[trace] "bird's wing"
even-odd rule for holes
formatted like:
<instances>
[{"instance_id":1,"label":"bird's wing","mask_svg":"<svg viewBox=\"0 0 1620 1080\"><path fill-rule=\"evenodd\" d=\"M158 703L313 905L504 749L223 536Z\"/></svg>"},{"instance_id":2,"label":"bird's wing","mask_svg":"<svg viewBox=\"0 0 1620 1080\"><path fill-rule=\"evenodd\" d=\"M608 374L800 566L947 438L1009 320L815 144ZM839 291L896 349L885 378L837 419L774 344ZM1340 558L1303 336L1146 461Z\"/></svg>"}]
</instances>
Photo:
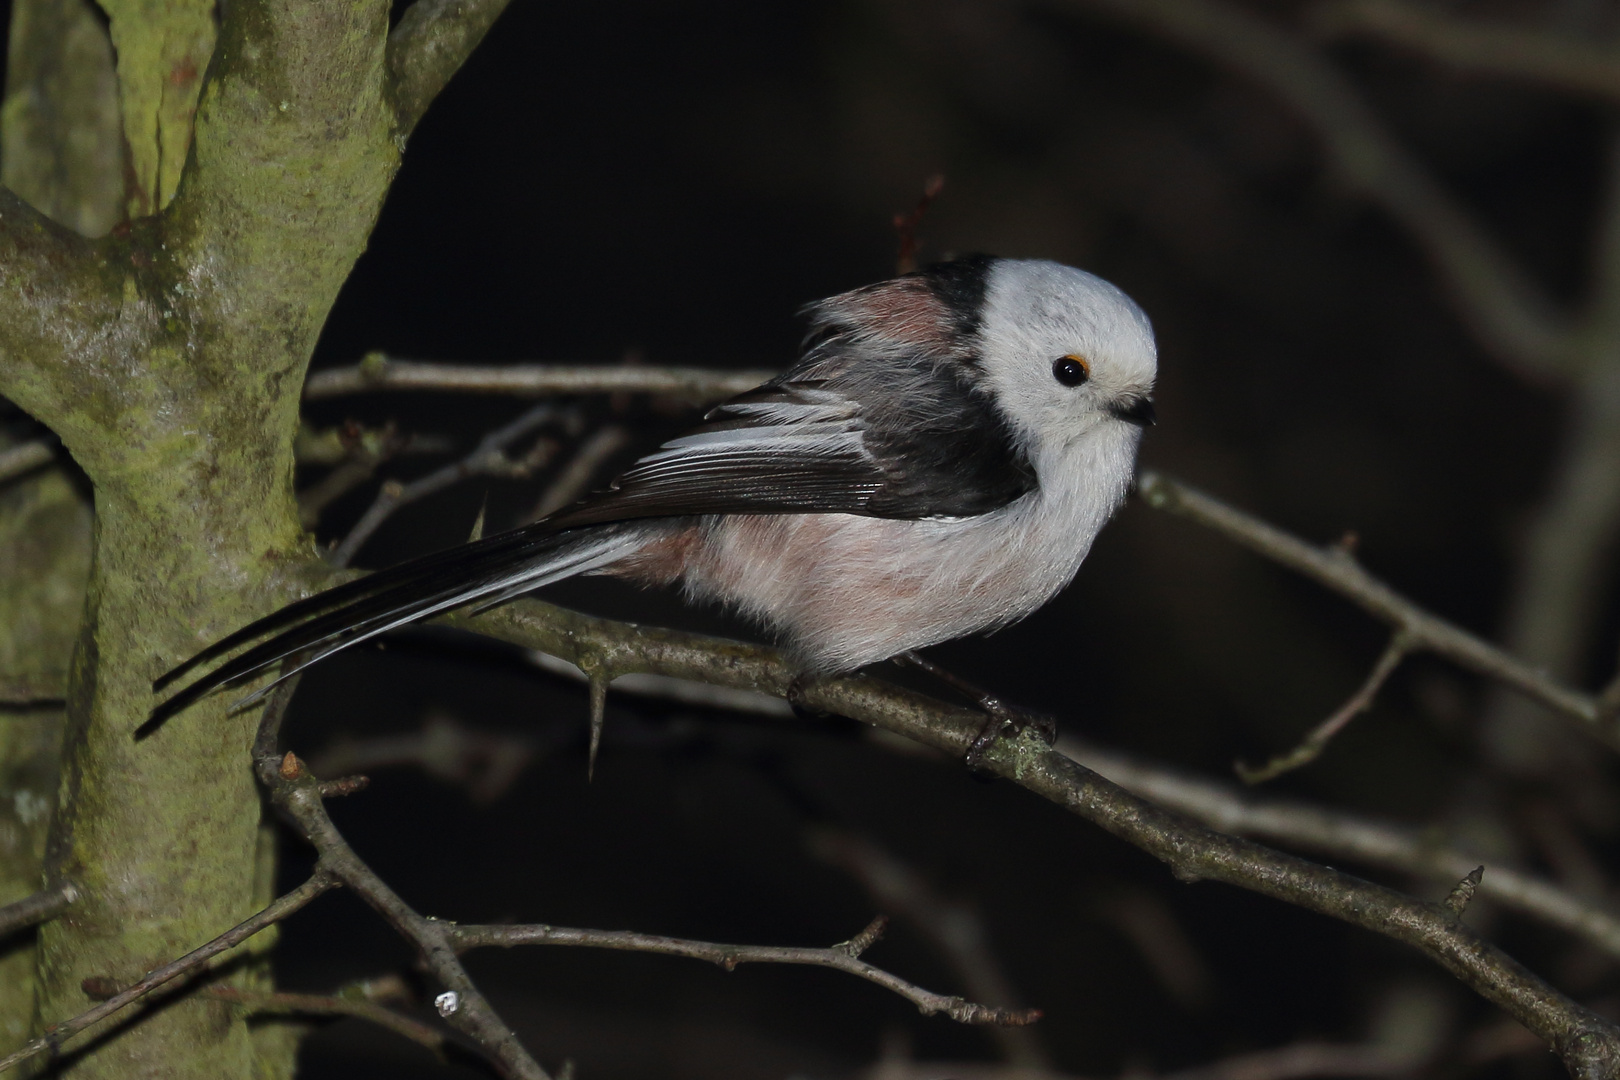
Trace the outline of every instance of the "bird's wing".
<instances>
[{"instance_id":1,"label":"bird's wing","mask_svg":"<svg viewBox=\"0 0 1620 1080\"><path fill-rule=\"evenodd\" d=\"M1034 481L992 408L973 391L919 365L893 369L881 383L852 376L849 365L822 357L815 367L805 366L711 411L701 425L639 460L609 488L531 525L413 560L292 604L216 642L155 681L153 690L164 690L195 667L263 638L269 638L191 684L156 708L144 732L216 687L245 683L285 657L310 649L312 660L395 627L471 602L496 603L556 580L603 566L634 548L634 531L579 529L639 519L720 514L841 513L909 519L980 514L1003 505L1032 488Z\"/></svg>"},{"instance_id":2,"label":"bird's wing","mask_svg":"<svg viewBox=\"0 0 1620 1080\"><path fill-rule=\"evenodd\" d=\"M553 529L643 517L718 514L840 513L910 519L981 514L1006 504L1034 487L1033 475L995 409L976 392L920 365L896 370L894 378L879 386L862 385L834 370L829 378L785 377L715 408L701 425L639 460L607 489L547 519Z\"/></svg>"}]
</instances>

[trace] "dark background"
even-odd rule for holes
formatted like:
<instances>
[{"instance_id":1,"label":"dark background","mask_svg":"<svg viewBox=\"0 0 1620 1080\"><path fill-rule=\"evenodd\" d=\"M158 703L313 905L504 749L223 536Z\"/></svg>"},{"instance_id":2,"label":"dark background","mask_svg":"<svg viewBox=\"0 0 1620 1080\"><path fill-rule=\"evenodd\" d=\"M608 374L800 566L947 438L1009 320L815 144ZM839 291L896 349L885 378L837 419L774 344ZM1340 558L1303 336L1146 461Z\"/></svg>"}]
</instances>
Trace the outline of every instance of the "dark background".
<instances>
[{"instance_id":1,"label":"dark background","mask_svg":"<svg viewBox=\"0 0 1620 1080\"><path fill-rule=\"evenodd\" d=\"M897 250L891 221L938 171L948 186L921 228L925 258L972 251L1064 260L1116 281L1152 315L1160 341L1159 421L1142 459L1316 542L1356 530L1367 566L1424 605L1488 637L1498 630L1523 527L1545 489L1564 406L1495 366L1457 321L1422 256L1398 229L1336 181L1311 134L1262 91L1133 31L1014 3L897 0L827 3L515 2L417 131L372 243L328 322L315 367L351 363L372 348L411 358L478 361L579 360L780 368L794 357L805 302L892 274ZM947 896L975 908L1020 998L1047 1011L1036 1033L1061 1071L1093 1077L1179 1068L1310 1037L1351 1043L1406 1023L1457 1049L1497 1014L1419 957L1369 934L1216 884L1177 884L1159 864L1023 791L971 778L959 765L874 744L851 725L709 713L615 695L594 783L586 783L584 691L499 649L430 632L324 665L304 683L289 744L312 757L338 738L412 733L434 715L531 746L536 759L492 802L414 769L375 772L372 790L334 806L334 816L364 856L418 908L449 919L541 921L752 943L824 945L852 936L879 908L856 881L808 851L810 831L836 827L885 846ZM1017 628L932 650L939 661L1097 741L1217 776L1287 748L1354 689L1384 644L1384 630L1347 604L1198 528L1132 502L1105 533L1071 589ZM996 1042L847 976L805 968L717 969L692 960L537 947L472 956L472 972L549 1069L572 1057L583 1079L850 1076L903 1045L919 1059L994 1060ZM1535 275L1564 298L1580 295L1609 118L1558 95L1455 75L1372 46L1334 48L1395 132ZM1467 832L1469 800L1558 805L1555 780L1505 776L1476 746L1484 687L1440 662L1415 659L1317 764L1271 784L1275 791L1414 823L1445 822L1542 870L1555 870L1523 836ZM286 923L279 963L287 987L315 991L408 966L407 948L350 897L336 896ZM532 505L541 482L475 481L404 511L360 553L359 565L380 566L464 539L483 499L497 529ZM313 421L394 422L465 447L525 406L488 398L392 395L314 403ZM348 1020L311 1037L302 1059L310 1078L476 1075ZM1613 968L1561 935L1477 907L1469 917L1534 968L1588 1001L1617 991ZM745 634L747 630L595 580L555 590L564 601L597 611ZM932 989L961 990L925 939L902 919L868 958ZM1459 1048L1426 1076L1541 1077L1561 1072L1544 1051L1468 1067ZM626 415L644 450L688 417L635 404ZM1178 976L1155 967L1124 912L1151 912ZM328 512L319 535L341 537L375 492L359 490ZM1613 826L1585 819L1572 828L1596 859L1615 855ZM1616 616L1611 603L1585 683L1610 676ZM290 840L284 879L299 880L308 856ZM406 479L440 462L410 459L386 467ZM1438 899L1445 887L1372 875ZM1287 23L1297 4L1259 5Z\"/></svg>"}]
</instances>

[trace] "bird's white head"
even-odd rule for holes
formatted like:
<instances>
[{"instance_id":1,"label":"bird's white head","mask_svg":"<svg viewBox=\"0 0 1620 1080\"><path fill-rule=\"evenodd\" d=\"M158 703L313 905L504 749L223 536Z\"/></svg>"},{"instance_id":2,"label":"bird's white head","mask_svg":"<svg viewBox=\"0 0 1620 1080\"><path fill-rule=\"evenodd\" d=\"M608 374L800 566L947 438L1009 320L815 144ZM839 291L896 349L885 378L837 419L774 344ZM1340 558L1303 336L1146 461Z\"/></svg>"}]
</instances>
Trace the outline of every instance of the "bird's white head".
<instances>
[{"instance_id":1,"label":"bird's white head","mask_svg":"<svg viewBox=\"0 0 1620 1080\"><path fill-rule=\"evenodd\" d=\"M1002 411L1040 468L1040 459L1066 455L1080 445L1133 454L1143 426L1153 423L1152 393L1157 368L1155 339L1147 315L1117 287L1084 271L1050 261L997 259L988 268L979 333L979 353L985 381Z\"/></svg>"}]
</instances>

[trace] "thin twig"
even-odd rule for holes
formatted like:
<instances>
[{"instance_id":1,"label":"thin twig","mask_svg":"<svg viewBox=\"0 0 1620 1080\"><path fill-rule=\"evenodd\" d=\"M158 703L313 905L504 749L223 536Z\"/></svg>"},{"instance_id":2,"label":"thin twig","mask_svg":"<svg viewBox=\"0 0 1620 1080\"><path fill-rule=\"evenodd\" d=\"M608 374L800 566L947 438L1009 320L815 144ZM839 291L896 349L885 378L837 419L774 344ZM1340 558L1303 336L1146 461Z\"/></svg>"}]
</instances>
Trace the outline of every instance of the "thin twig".
<instances>
[{"instance_id":1,"label":"thin twig","mask_svg":"<svg viewBox=\"0 0 1620 1080\"><path fill-rule=\"evenodd\" d=\"M1249 9L1221 0L1047 0L1048 4L1070 10L1102 11L1201 54L1267 89L1311 127L1340 174L1393 217L1431 259L1480 345L1504 366L1531 380L1557 384L1570 373L1567 321L1550 299L1481 227L1395 139L1347 78L1297 34L1289 33Z\"/></svg>"},{"instance_id":2,"label":"thin twig","mask_svg":"<svg viewBox=\"0 0 1620 1080\"><path fill-rule=\"evenodd\" d=\"M719 686L701 681L677 678L646 672L634 672L619 676L610 684L613 692L666 700L686 705L783 718L795 716L791 704L782 698L753 690ZM579 667L571 662L537 650L529 650L526 657L536 668L581 683L587 683L590 679Z\"/></svg>"},{"instance_id":3,"label":"thin twig","mask_svg":"<svg viewBox=\"0 0 1620 1080\"><path fill-rule=\"evenodd\" d=\"M342 738L334 740L309 762L316 775L366 774L385 767L416 766L435 778L464 788L474 803L488 804L502 796L543 747L540 741L471 730L447 715L430 714L419 732L363 739Z\"/></svg>"},{"instance_id":4,"label":"thin twig","mask_svg":"<svg viewBox=\"0 0 1620 1080\"><path fill-rule=\"evenodd\" d=\"M385 449L391 449L394 455L426 455L447 453L454 448L451 440L441 435L414 433L401 436L391 422L379 428L368 427L352 420L332 427L316 428L306 423L301 425L295 438L294 455L298 466L337 466L353 456L358 451L380 456Z\"/></svg>"},{"instance_id":5,"label":"thin twig","mask_svg":"<svg viewBox=\"0 0 1620 1080\"><path fill-rule=\"evenodd\" d=\"M422 965L446 988L439 1011L451 1026L470 1038L503 1076L517 1080L550 1080L549 1076L525 1049L469 977L449 942L449 924L419 915L357 856L330 820L323 805L320 783L294 754L278 754L280 728L299 679L294 675L279 684L268 699L253 746L255 772L274 802L318 853L320 866L363 899L415 947Z\"/></svg>"},{"instance_id":6,"label":"thin twig","mask_svg":"<svg viewBox=\"0 0 1620 1080\"><path fill-rule=\"evenodd\" d=\"M1414 947L1546 1040L1578 1080L1608 1078L1620 1069L1620 1029L1564 995L1435 905L1321 865L1202 827L1128 793L1029 735L992 745L983 766L1064 807L1167 863L1182 880L1216 879L1366 928ZM646 671L787 695L798 672L776 649L596 618L529 599L479 615L453 614L438 621L579 662L585 653L607 675ZM958 757L973 743L983 725L982 716L869 678L843 678L798 686L798 698L806 707L869 723Z\"/></svg>"},{"instance_id":7,"label":"thin twig","mask_svg":"<svg viewBox=\"0 0 1620 1080\"><path fill-rule=\"evenodd\" d=\"M965 991L975 999L995 1005L1009 1006L1017 999L1011 983L991 949L982 918L971 905L943 899L919 873L874 842L854 834L820 829L808 837L813 854L853 876L881 909L897 913L913 924L948 963ZM1050 1060L1035 1032L1021 1026L997 1025L990 1030L1008 1061L1021 1066L1050 1067Z\"/></svg>"},{"instance_id":8,"label":"thin twig","mask_svg":"<svg viewBox=\"0 0 1620 1080\"><path fill-rule=\"evenodd\" d=\"M52 920L62 913L79 899L79 891L72 882L64 881L40 890L32 895L0 907L0 939L20 930Z\"/></svg>"},{"instance_id":9,"label":"thin twig","mask_svg":"<svg viewBox=\"0 0 1620 1080\"><path fill-rule=\"evenodd\" d=\"M183 975L203 969L209 960L235 947L262 930L288 917L339 883L336 877L317 865L316 872L300 886L279 898L257 914L189 953L146 974L143 978L78 1016L49 1027L45 1033L0 1061L0 1073L43 1052L56 1053L69 1038Z\"/></svg>"},{"instance_id":10,"label":"thin twig","mask_svg":"<svg viewBox=\"0 0 1620 1080\"><path fill-rule=\"evenodd\" d=\"M443 1033L375 1002L335 996L282 992L259 992L228 986L208 986L200 992L202 996L240 1006L247 1014L262 1015L346 1016L373 1023L437 1053L442 1052L447 1040Z\"/></svg>"},{"instance_id":11,"label":"thin twig","mask_svg":"<svg viewBox=\"0 0 1620 1080\"><path fill-rule=\"evenodd\" d=\"M547 397L582 394L636 392L700 403L719 400L750 390L778 374L769 370L728 371L697 368L635 365L522 363L503 365L465 365L401 360L371 352L356 366L328 369L312 374L305 384L305 400L384 390L482 393L528 397Z\"/></svg>"},{"instance_id":12,"label":"thin twig","mask_svg":"<svg viewBox=\"0 0 1620 1080\"><path fill-rule=\"evenodd\" d=\"M23 443L0 451L0 484L22 476L35 469L47 464L55 459L55 441L42 439Z\"/></svg>"},{"instance_id":13,"label":"thin twig","mask_svg":"<svg viewBox=\"0 0 1620 1080\"><path fill-rule=\"evenodd\" d=\"M1548 86L1558 90L1620 102L1620 51L1611 43L1526 25L1458 18L1432 6L1385 0L1349 0L1322 5L1312 13L1312 28L1329 37L1368 37L1415 52L1452 67Z\"/></svg>"},{"instance_id":14,"label":"thin twig","mask_svg":"<svg viewBox=\"0 0 1620 1080\"><path fill-rule=\"evenodd\" d=\"M584 495L605 463L630 443L630 434L626 428L617 424L609 424L599 429L587 438L567 464L558 472L526 519L530 521L538 520L576 501Z\"/></svg>"},{"instance_id":15,"label":"thin twig","mask_svg":"<svg viewBox=\"0 0 1620 1080\"><path fill-rule=\"evenodd\" d=\"M1158 1080L1302 1080L1306 1078L1390 1076L1408 1074L1421 1063L1413 1060L1413 1056L1379 1044L1335 1044L1305 1041L1283 1047L1234 1056L1208 1065L1162 1074Z\"/></svg>"},{"instance_id":16,"label":"thin twig","mask_svg":"<svg viewBox=\"0 0 1620 1080\"><path fill-rule=\"evenodd\" d=\"M1027 1025L1040 1019L1040 1010L995 1008L924 990L860 959L860 954L880 936L885 920L878 918L853 940L826 948L733 945L639 933L559 927L542 924L504 925L457 925L449 928L448 936L458 952L488 946L549 945L580 946L662 954L706 960L729 970L745 963L770 963L826 967L855 975L890 990L915 1004L924 1015L943 1013L964 1024Z\"/></svg>"},{"instance_id":17,"label":"thin twig","mask_svg":"<svg viewBox=\"0 0 1620 1080\"><path fill-rule=\"evenodd\" d=\"M515 468L504 452L509 446L556 415L557 407L548 403L533 407L508 424L487 434L467 456L407 484L392 481L385 483L372 505L333 551L329 560L336 566L347 566L363 545L388 518L401 507L449 487L471 476L483 474L512 475Z\"/></svg>"},{"instance_id":18,"label":"thin twig","mask_svg":"<svg viewBox=\"0 0 1620 1080\"><path fill-rule=\"evenodd\" d=\"M917 255L920 245L917 231L931 206L945 188L944 174L933 174L925 181L921 195L913 210L908 214L895 213L893 223L898 238L897 272L903 275L915 271L918 267Z\"/></svg>"},{"instance_id":19,"label":"thin twig","mask_svg":"<svg viewBox=\"0 0 1620 1080\"><path fill-rule=\"evenodd\" d=\"M346 493L371 479L377 468L410 445L411 439L400 437L391 425L373 438L366 438L362 435L349 440L342 456L324 477L296 493L300 523L306 530L315 528L323 511Z\"/></svg>"},{"instance_id":20,"label":"thin twig","mask_svg":"<svg viewBox=\"0 0 1620 1080\"><path fill-rule=\"evenodd\" d=\"M1122 752L1101 749L1065 735L1056 749L1128 790L1227 833L1290 845L1342 860L1452 883L1464 877L1483 861L1477 854L1445 846L1432 830L1408 827L1361 817L1301 801L1261 797L1227 783L1193 775ZM1585 939L1614 958L1620 959L1620 916L1603 905L1574 894L1545 879L1492 862L1482 895L1503 907Z\"/></svg>"},{"instance_id":21,"label":"thin twig","mask_svg":"<svg viewBox=\"0 0 1620 1080\"><path fill-rule=\"evenodd\" d=\"M1579 723L1579 727L1614 748L1620 748L1620 731L1613 722L1600 723L1594 697L1568 689L1488 642L1419 607L1364 570L1349 552L1340 547L1316 547L1207 495L1156 472L1143 472L1139 482L1140 494L1149 505L1188 518L1343 595L1407 636L1412 651L1428 651L1446 657L1464 668L1511 687Z\"/></svg>"},{"instance_id":22,"label":"thin twig","mask_svg":"<svg viewBox=\"0 0 1620 1080\"><path fill-rule=\"evenodd\" d=\"M1305 1041L1279 1048L1238 1055L1206 1065L1164 1074L1133 1070L1124 1075L1131 1080L1306 1080L1310 1078L1354 1078L1410 1074L1417 1064L1410 1055L1375 1044L1335 1044ZM1079 1076L1046 1068L982 1062L883 1060L860 1075L862 1080L938 1080L943 1076L955 1080L1085 1080Z\"/></svg>"},{"instance_id":23,"label":"thin twig","mask_svg":"<svg viewBox=\"0 0 1620 1080\"><path fill-rule=\"evenodd\" d=\"M0 675L0 706L11 708L59 708L65 704L64 691L68 676L65 670L44 672L24 672L11 675Z\"/></svg>"},{"instance_id":24,"label":"thin twig","mask_svg":"<svg viewBox=\"0 0 1620 1080\"><path fill-rule=\"evenodd\" d=\"M1371 707L1379 691L1412 648L1405 631L1397 628L1386 648L1360 688L1292 750L1274 757L1257 769L1240 762L1236 763L1235 772L1244 782L1252 785L1264 782L1314 761L1337 734L1355 718Z\"/></svg>"}]
</instances>

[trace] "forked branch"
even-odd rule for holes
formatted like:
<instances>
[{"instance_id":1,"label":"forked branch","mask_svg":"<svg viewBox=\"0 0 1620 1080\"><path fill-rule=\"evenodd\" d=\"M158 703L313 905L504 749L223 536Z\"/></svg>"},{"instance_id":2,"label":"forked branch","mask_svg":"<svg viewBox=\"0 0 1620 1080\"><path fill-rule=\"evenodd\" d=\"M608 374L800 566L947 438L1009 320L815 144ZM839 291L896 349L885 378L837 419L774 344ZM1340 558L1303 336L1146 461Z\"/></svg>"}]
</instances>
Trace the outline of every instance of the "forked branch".
<instances>
[{"instance_id":1,"label":"forked branch","mask_svg":"<svg viewBox=\"0 0 1620 1080\"><path fill-rule=\"evenodd\" d=\"M1620 749L1620 732L1613 720L1601 719L1595 697L1568 688L1495 646L1416 605L1362 568L1350 553L1340 546L1317 547L1158 472L1146 471L1139 479L1139 493L1149 505L1190 519L1339 593L1402 633L1408 649L1438 654L1473 672L1513 688L1556 711L1613 748Z\"/></svg>"},{"instance_id":2,"label":"forked branch","mask_svg":"<svg viewBox=\"0 0 1620 1080\"><path fill-rule=\"evenodd\" d=\"M50 1026L47 1032L0 1061L0 1073L43 1053L55 1053L73 1036L181 977L203 970L209 961L244 942L262 930L288 917L337 884L336 878L317 866L316 872L302 885L279 898L260 912L191 952L150 972L133 984L113 994L94 1007L66 1021Z\"/></svg>"},{"instance_id":3,"label":"forked branch","mask_svg":"<svg viewBox=\"0 0 1620 1080\"><path fill-rule=\"evenodd\" d=\"M1567 322L1546 296L1394 137L1344 75L1300 37L1237 5L1219 0L1048 0L1060 8L1101 11L1189 49L1266 88L1312 129L1340 174L1391 215L1431 258L1477 339L1500 363L1528 378L1553 383L1567 377Z\"/></svg>"},{"instance_id":4,"label":"forked branch","mask_svg":"<svg viewBox=\"0 0 1620 1080\"><path fill-rule=\"evenodd\" d=\"M880 916L851 940L825 948L736 945L709 942L624 931L607 931L552 926L543 924L452 926L449 937L459 952L486 946L565 945L662 954L706 960L729 970L746 963L769 963L826 967L864 978L913 1002L924 1015L943 1013L960 1023L1023 1027L1041 1018L1040 1010L995 1008L925 990L861 959L862 953L880 938L888 920Z\"/></svg>"},{"instance_id":5,"label":"forked branch","mask_svg":"<svg viewBox=\"0 0 1620 1080\"><path fill-rule=\"evenodd\" d=\"M1308 861L1205 828L1133 795L1030 736L992 746L983 766L1064 807L1165 862L1182 880L1219 880L1366 928L1418 949L1548 1042L1579 1080L1597 1080L1620 1070L1620 1029L1553 988L1438 906ZM765 647L599 619L527 599L479 616L452 615L443 622L595 667L609 677L637 670L786 695L797 673L779 652ZM956 756L964 754L982 728L981 716L869 678L846 678L800 686L797 698L808 707L869 723Z\"/></svg>"}]
</instances>

